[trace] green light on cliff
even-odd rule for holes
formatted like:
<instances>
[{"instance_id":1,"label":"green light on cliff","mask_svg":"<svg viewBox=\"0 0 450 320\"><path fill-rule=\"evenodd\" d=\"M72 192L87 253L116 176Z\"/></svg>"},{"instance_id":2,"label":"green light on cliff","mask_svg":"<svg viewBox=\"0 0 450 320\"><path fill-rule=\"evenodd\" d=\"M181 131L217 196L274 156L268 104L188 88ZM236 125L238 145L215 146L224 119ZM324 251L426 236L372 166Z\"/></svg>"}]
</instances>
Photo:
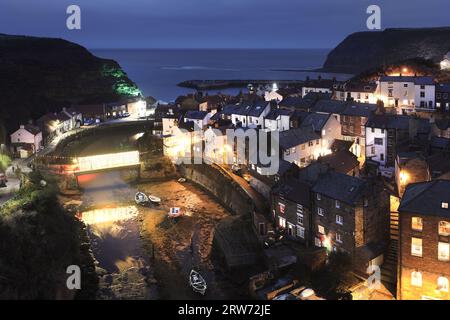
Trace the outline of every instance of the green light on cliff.
<instances>
[{"instance_id":1,"label":"green light on cliff","mask_svg":"<svg viewBox=\"0 0 450 320\"><path fill-rule=\"evenodd\" d=\"M135 97L143 95L137 86L132 83L128 78L125 72L122 71L122 70L109 65L104 65L103 68L102 73L104 77L113 78L115 83L114 82L113 88L117 94L124 96L131 96Z\"/></svg>"}]
</instances>

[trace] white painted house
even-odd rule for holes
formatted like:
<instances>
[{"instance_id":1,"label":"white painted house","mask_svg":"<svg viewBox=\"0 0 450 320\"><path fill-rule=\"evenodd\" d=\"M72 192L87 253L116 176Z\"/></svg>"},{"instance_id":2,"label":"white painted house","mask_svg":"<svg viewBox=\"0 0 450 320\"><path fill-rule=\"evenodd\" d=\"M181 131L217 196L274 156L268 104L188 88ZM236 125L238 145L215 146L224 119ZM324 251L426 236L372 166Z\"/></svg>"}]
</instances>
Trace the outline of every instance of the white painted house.
<instances>
[{"instance_id":1,"label":"white painted house","mask_svg":"<svg viewBox=\"0 0 450 320\"><path fill-rule=\"evenodd\" d=\"M35 153L42 147L42 134L41 130L37 127L30 125L21 125L19 129L10 135L12 147L13 147L13 153L17 154L21 158L26 158Z\"/></svg>"},{"instance_id":2,"label":"white painted house","mask_svg":"<svg viewBox=\"0 0 450 320\"><path fill-rule=\"evenodd\" d=\"M196 128L201 129L205 129L208 123L208 122L212 115L212 113L207 111L200 111L192 110L185 113L184 120L186 122L193 122L195 127Z\"/></svg>"},{"instance_id":3,"label":"white painted house","mask_svg":"<svg viewBox=\"0 0 450 320\"><path fill-rule=\"evenodd\" d=\"M377 83L352 82L348 82L343 85L337 89L334 94L334 99L341 101L352 101L360 103L370 103L374 104L378 101L377 94Z\"/></svg>"},{"instance_id":4,"label":"white painted house","mask_svg":"<svg viewBox=\"0 0 450 320\"><path fill-rule=\"evenodd\" d=\"M285 109L272 109L267 115L264 120L264 128L268 131L282 131L289 130L290 128L290 118L293 113L293 111Z\"/></svg>"},{"instance_id":5,"label":"white painted house","mask_svg":"<svg viewBox=\"0 0 450 320\"><path fill-rule=\"evenodd\" d=\"M253 104L243 103L237 108L232 111L231 118L233 125L237 126L241 126L245 128L263 128L264 124L264 120L266 116L270 111L270 104L266 102L257 102Z\"/></svg>"},{"instance_id":6,"label":"white painted house","mask_svg":"<svg viewBox=\"0 0 450 320\"><path fill-rule=\"evenodd\" d=\"M442 61L440 63L441 70L450 70L450 52L448 52L444 57Z\"/></svg>"},{"instance_id":7,"label":"white painted house","mask_svg":"<svg viewBox=\"0 0 450 320\"><path fill-rule=\"evenodd\" d=\"M384 102L385 107L389 107L396 108L398 114L402 114L417 111L435 111L435 84L432 77L418 77L396 76L380 76L377 92L378 98Z\"/></svg>"}]
</instances>

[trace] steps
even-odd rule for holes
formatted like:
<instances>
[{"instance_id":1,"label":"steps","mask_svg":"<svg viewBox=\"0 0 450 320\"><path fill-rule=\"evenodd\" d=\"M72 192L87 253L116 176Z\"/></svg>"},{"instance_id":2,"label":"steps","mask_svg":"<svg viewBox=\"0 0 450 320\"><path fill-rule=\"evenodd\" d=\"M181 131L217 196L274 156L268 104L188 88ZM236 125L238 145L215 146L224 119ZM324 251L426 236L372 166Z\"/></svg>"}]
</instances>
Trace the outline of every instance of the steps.
<instances>
[{"instance_id":1,"label":"steps","mask_svg":"<svg viewBox=\"0 0 450 320\"><path fill-rule=\"evenodd\" d=\"M384 261L381 270L381 280L384 284L391 292L395 297L396 293L397 273L398 256L399 234L399 216L398 212L391 212L390 217L390 240L388 248L384 256Z\"/></svg>"}]
</instances>

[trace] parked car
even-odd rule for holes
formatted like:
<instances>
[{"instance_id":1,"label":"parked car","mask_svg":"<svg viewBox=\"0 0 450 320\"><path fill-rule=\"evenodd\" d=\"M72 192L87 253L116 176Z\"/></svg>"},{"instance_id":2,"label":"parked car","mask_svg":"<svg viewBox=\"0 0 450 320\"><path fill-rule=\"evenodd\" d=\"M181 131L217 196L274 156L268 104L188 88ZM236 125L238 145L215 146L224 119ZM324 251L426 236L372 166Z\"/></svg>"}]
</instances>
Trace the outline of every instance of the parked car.
<instances>
[{"instance_id":1,"label":"parked car","mask_svg":"<svg viewBox=\"0 0 450 320\"><path fill-rule=\"evenodd\" d=\"M125 118L130 117L130 114L127 112L125 112L122 114L122 118Z\"/></svg>"}]
</instances>

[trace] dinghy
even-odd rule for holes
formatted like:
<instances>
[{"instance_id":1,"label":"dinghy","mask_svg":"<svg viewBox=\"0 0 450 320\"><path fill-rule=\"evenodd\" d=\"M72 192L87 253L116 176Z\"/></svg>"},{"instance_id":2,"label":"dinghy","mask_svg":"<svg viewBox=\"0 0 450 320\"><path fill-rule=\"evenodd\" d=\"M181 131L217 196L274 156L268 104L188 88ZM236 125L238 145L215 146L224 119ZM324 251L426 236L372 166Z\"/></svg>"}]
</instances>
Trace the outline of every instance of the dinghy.
<instances>
[{"instance_id":1,"label":"dinghy","mask_svg":"<svg viewBox=\"0 0 450 320\"><path fill-rule=\"evenodd\" d=\"M160 198L155 196L149 195L148 198L152 203L158 204L162 201L161 200Z\"/></svg>"},{"instance_id":2,"label":"dinghy","mask_svg":"<svg viewBox=\"0 0 450 320\"><path fill-rule=\"evenodd\" d=\"M172 209L171 207L168 214L169 218L174 218L181 217L183 215L180 208L176 207L172 207Z\"/></svg>"},{"instance_id":3,"label":"dinghy","mask_svg":"<svg viewBox=\"0 0 450 320\"><path fill-rule=\"evenodd\" d=\"M193 270L191 270L189 277L189 283L193 290L195 292L199 293L203 295L206 293L207 287L206 281L204 279L197 271Z\"/></svg>"},{"instance_id":4,"label":"dinghy","mask_svg":"<svg viewBox=\"0 0 450 320\"><path fill-rule=\"evenodd\" d=\"M180 183L182 183L186 182L186 179L185 178L182 178L178 179L179 184Z\"/></svg>"},{"instance_id":5,"label":"dinghy","mask_svg":"<svg viewBox=\"0 0 450 320\"><path fill-rule=\"evenodd\" d=\"M144 204L148 203L149 199L145 194L141 192L137 192L135 196L135 202L140 205L144 205Z\"/></svg>"}]
</instances>

